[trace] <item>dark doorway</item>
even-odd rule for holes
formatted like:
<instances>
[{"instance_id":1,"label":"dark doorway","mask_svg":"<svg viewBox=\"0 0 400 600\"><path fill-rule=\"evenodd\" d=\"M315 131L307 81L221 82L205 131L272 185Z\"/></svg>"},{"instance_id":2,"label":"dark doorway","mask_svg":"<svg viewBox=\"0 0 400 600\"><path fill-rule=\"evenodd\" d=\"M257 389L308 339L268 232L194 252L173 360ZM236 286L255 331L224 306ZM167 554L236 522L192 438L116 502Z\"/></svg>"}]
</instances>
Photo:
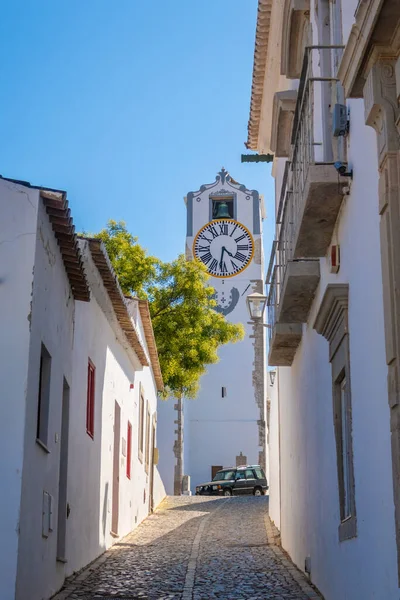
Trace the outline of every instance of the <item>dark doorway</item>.
<instances>
[{"instance_id":1,"label":"dark doorway","mask_svg":"<svg viewBox=\"0 0 400 600\"><path fill-rule=\"evenodd\" d=\"M57 538L57 560L66 562L66 540L67 520L68 516L67 509L67 487L68 465L68 448L69 426L69 414L70 388L64 378L63 387L62 405L61 436L60 451L59 474L58 499L58 515Z\"/></svg>"},{"instance_id":2,"label":"dark doorway","mask_svg":"<svg viewBox=\"0 0 400 600\"><path fill-rule=\"evenodd\" d=\"M112 501L112 522L111 533L116 536L118 535L119 509L119 481L120 475L119 471L120 459L120 444L121 422L121 409L117 402L115 402L114 421L114 442L113 465L113 478Z\"/></svg>"}]
</instances>

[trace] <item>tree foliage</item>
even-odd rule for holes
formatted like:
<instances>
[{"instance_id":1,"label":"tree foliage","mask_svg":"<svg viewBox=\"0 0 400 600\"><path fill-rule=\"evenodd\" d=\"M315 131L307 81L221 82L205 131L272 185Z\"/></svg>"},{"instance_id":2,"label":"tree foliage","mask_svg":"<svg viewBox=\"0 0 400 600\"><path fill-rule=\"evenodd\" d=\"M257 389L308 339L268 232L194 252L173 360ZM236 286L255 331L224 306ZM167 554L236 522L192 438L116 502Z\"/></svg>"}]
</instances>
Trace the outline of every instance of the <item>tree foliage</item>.
<instances>
[{"instance_id":1,"label":"tree foliage","mask_svg":"<svg viewBox=\"0 0 400 600\"><path fill-rule=\"evenodd\" d=\"M207 284L209 277L203 264L198 261L187 261L183 255L171 262L165 263L150 255L139 245L138 240L127 231L125 223L110 220L105 228L95 236L103 240L122 289L125 294L148 299L165 387L164 397L170 396L194 398L198 390L200 376L205 372L207 365L218 362L218 349L220 345L241 340L244 335L243 325L229 323L224 316L215 311L214 289Z\"/></svg>"}]
</instances>

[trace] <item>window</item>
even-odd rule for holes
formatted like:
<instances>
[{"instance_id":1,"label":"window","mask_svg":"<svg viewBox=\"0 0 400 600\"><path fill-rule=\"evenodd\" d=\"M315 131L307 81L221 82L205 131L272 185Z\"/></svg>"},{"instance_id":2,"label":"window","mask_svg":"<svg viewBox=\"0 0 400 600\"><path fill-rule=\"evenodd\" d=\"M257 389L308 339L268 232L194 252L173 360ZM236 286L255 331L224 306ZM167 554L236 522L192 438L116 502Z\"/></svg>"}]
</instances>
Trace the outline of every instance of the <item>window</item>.
<instances>
[{"instance_id":1,"label":"window","mask_svg":"<svg viewBox=\"0 0 400 600\"><path fill-rule=\"evenodd\" d=\"M227 392L226 387L223 386L221 390L221 394L222 398L225 398L227 396Z\"/></svg>"},{"instance_id":2,"label":"window","mask_svg":"<svg viewBox=\"0 0 400 600\"><path fill-rule=\"evenodd\" d=\"M138 436L139 440L138 445L138 456L140 461L143 462L144 444L144 409L145 403L142 391L140 392L139 411L139 421Z\"/></svg>"},{"instance_id":3,"label":"window","mask_svg":"<svg viewBox=\"0 0 400 600\"><path fill-rule=\"evenodd\" d=\"M146 422L146 441L145 462L145 470L147 474L149 472L150 454L150 411L149 404L147 401Z\"/></svg>"},{"instance_id":4,"label":"window","mask_svg":"<svg viewBox=\"0 0 400 600\"><path fill-rule=\"evenodd\" d=\"M255 477L254 473L252 469L248 469L245 471L246 479L255 479Z\"/></svg>"},{"instance_id":5,"label":"window","mask_svg":"<svg viewBox=\"0 0 400 600\"><path fill-rule=\"evenodd\" d=\"M132 426L130 422L128 420L127 433L127 457L126 474L129 479L131 478L131 459L132 437Z\"/></svg>"},{"instance_id":6,"label":"window","mask_svg":"<svg viewBox=\"0 0 400 600\"><path fill-rule=\"evenodd\" d=\"M257 468L255 469L256 477L259 479L265 479L265 476L261 468Z\"/></svg>"},{"instance_id":7,"label":"window","mask_svg":"<svg viewBox=\"0 0 400 600\"><path fill-rule=\"evenodd\" d=\"M36 440L47 451L48 439L49 411L50 409L50 389L51 367L51 357L43 343L41 346L41 351L39 373L38 407L37 412L37 421Z\"/></svg>"},{"instance_id":8,"label":"window","mask_svg":"<svg viewBox=\"0 0 400 600\"><path fill-rule=\"evenodd\" d=\"M94 427L95 405L95 367L89 358L88 365L87 388L87 401L86 424L86 428L87 432L90 437L94 438Z\"/></svg>"},{"instance_id":9,"label":"window","mask_svg":"<svg viewBox=\"0 0 400 600\"><path fill-rule=\"evenodd\" d=\"M314 327L320 333L329 341L329 352L332 374L333 402L333 416L336 447L340 521L338 529L340 542L356 537L357 533L352 434L352 418L350 368L350 356L348 326L348 285L340 284L331 284L327 286Z\"/></svg>"}]
</instances>

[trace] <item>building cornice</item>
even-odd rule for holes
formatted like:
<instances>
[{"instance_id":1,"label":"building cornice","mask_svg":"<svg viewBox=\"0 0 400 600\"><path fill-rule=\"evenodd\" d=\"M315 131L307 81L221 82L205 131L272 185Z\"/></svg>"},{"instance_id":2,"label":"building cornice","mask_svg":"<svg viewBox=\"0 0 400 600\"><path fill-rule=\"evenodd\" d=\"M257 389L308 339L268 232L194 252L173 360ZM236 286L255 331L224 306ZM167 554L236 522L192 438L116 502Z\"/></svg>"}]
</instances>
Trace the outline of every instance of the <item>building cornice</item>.
<instances>
[{"instance_id":1,"label":"building cornice","mask_svg":"<svg viewBox=\"0 0 400 600\"><path fill-rule=\"evenodd\" d=\"M138 302L140 315L143 326L146 342L149 353L152 368L158 391L163 392L164 386L157 348L151 318L148 301L139 299Z\"/></svg>"},{"instance_id":2,"label":"building cornice","mask_svg":"<svg viewBox=\"0 0 400 600\"><path fill-rule=\"evenodd\" d=\"M272 6L273 0L259 0L258 5L253 68L250 108L250 114L248 124L248 138L245 144L248 149L254 150L258 150L258 139L262 105L264 82L268 53L268 49Z\"/></svg>"},{"instance_id":3,"label":"building cornice","mask_svg":"<svg viewBox=\"0 0 400 600\"><path fill-rule=\"evenodd\" d=\"M362 97L365 79L362 72L364 59L367 52L374 29L385 0L360 0L355 13L355 21L350 32L341 60L338 71L338 76L342 83L344 88L346 97Z\"/></svg>"},{"instance_id":4,"label":"building cornice","mask_svg":"<svg viewBox=\"0 0 400 600\"><path fill-rule=\"evenodd\" d=\"M149 362L146 353L145 349L142 344L138 333L129 313L124 295L121 289L116 275L114 271L104 245L100 239L96 238L82 238L88 243L91 256L102 280L105 289L109 297L119 325L142 366L149 366Z\"/></svg>"}]
</instances>

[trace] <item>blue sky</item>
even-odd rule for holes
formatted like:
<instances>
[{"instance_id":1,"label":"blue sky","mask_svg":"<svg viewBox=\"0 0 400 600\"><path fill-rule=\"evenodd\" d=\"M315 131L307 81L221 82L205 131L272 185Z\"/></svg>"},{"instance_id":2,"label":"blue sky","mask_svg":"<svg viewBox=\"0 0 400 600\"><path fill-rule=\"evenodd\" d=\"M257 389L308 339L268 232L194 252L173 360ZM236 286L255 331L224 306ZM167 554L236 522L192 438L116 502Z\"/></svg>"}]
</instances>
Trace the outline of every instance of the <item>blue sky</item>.
<instances>
[{"instance_id":1,"label":"blue sky","mask_svg":"<svg viewBox=\"0 0 400 600\"><path fill-rule=\"evenodd\" d=\"M251 85L257 0L203 0L199 2L155 0L149 2L137 0L15 0L3 3L0 25L0 173L4 176L27 180L34 184L66 189L77 230L99 231L109 218L126 221L129 229L150 252L168 261L184 250L185 226L184 194L212 181L223 165L236 180L263 193L271 215L273 189L269 165L261 163L240 164L240 155L245 152ZM268 259L273 222L269 218L265 252Z\"/></svg>"}]
</instances>

